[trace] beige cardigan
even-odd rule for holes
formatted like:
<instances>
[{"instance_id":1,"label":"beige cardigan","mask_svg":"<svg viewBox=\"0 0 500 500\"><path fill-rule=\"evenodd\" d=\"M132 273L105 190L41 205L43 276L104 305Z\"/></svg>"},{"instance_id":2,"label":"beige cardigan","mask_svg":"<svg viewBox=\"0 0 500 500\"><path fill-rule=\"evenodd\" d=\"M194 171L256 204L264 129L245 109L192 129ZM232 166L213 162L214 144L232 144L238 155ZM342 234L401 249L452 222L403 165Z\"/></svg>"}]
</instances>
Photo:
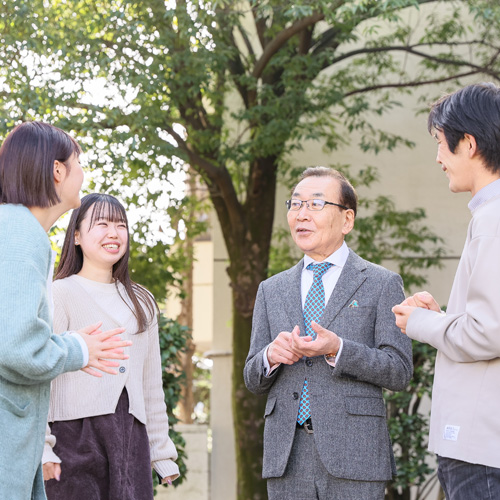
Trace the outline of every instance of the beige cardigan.
<instances>
[{"instance_id":1,"label":"beige cardigan","mask_svg":"<svg viewBox=\"0 0 500 500\"><path fill-rule=\"evenodd\" d=\"M102 321L102 331L122 327L127 329L122 335L123 340L130 340L134 343L129 349L130 358L120 362L117 375L104 374L101 378L93 377L81 371L63 374L52 381L49 413L48 422L70 420L113 413L124 387L127 389L130 407L129 412L146 425L150 446L152 465L161 477L178 476L180 471L175 463L177 456L175 447L168 434L169 427L162 385L158 327L156 319L145 332L137 334L137 323L133 314L120 297L114 284L103 284L74 275L62 280L53 282L54 309L54 332L59 333L69 330L77 330L85 326ZM61 462L52 450L56 439L48 433L42 462ZM126 298L125 288L119 283L121 295Z\"/></svg>"},{"instance_id":2,"label":"beige cardigan","mask_svg":"<svg viewBox=\"0 0 500 500\"><path fill-rule=\"evenodd\" d=\"M500 197L496 196L481 205L473 212L465 245L457 271L451 293L446 315L419 308L410 315L406 332L410 338L431 344L438 349L432 398L431 421L429 449L439 455L468 462L500 468L500 237Z\"/></svg>"}]
</instances>

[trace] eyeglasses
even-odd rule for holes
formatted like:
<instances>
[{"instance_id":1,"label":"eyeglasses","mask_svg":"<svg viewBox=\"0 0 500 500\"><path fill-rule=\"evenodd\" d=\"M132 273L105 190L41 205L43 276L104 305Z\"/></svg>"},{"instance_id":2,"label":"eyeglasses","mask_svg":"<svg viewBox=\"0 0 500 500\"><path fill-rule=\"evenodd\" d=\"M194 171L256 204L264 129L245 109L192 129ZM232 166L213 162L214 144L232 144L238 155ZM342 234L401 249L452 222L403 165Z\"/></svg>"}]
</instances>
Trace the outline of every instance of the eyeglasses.
<instances>
[{"instance_id":1,"label":"eyeglasses","mask_svg":"<svg viewBox=\"0 0 500 500\"><path fill-rule=\"evenodd\" d=\"M308 210L313 211L322 211L325 205L331 205L339 207L345 210L349 210L349 208L343 205L319 199L313 199L304 201L297 199L286 200L286 206L289 211L299 211L305 203Z\"/></svg>"}]
</instances>

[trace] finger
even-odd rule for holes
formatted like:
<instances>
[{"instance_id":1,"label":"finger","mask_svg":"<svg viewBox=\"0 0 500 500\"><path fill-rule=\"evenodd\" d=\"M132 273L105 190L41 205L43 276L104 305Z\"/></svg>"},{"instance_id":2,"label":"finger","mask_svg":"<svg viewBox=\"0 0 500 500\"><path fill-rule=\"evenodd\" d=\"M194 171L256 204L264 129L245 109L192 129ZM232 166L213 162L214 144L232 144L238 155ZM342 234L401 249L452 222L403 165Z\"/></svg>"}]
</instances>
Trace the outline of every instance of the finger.
<instances>
[{"instance_id":1,"label":"finger","mask_svg":"<svg viewBox=\"0 0 500 500\"><path fill-rule=\"evenodd\" d=\"M417 307L411 306L401 306L401 310L400 314L408 316L416 309L417 309Z\"/></svg>"},{"instance_id":2,"label":"finger","mask_svg":"<svg viewBox=\"0 0 500 500\"><path fill-rule=\"evenodd\" d=\"M112 367L119 367L120 365L120 363L108 360L99 358L99 362L105 366Z\"/></svg>"},{"instance_id":3,"label":"finger","mask_svg":"<svg viewBox=\"0 0 500 500\"><path fill-rule=\"evenodd\" d=\"M279 363L291 365L300 359L300 357L289 351L284 351L284 352L277 355L277 358Z\"/></svg>"},{"instance_id":4,"label":"finger","mask_svg":"<svg viewBox=\"0 0 500 500\"><path fill-rule=\"evenodd\" d=\"M97 330L98 330L101 325L102 325L102 321L99 322L92 325L90 325L79 330L78 329L78 333L91 334L92 334Z\"/></svg>"},{"instance_id":5,"label":"finger","mask_svg":"<svg viewBox=\"0 0 500 500\"><path fill-rule=\"evenodd\" d=\"M60 481L61 469L61 467L59 463L55 463L54 466L54 479L57 479L55 480Z\"/></svg>"},{"instance_id":6,"label":"finger","mask_svg":"<svg viewBox=\"0 0 500 500\"><path fill-rule=\"evenodd\" d=\"M114 336L112 337L107 339L106 342L120 342L124 340L119 336Z\"/></svg>"},{"instance_id":7,"label":"finger","mask_svg":"<svg viewBox=\"0 0 500 500\"><path fill-rule=\"evenodd\" d=\"M435 309L439 309L439 306L437 302L432 295L428 292L424 292L426 291L415 294L415 297L420 303L425 305L426 307ZM422 307L424 306L419 306Z\"/></svg>"},{"instance_id":8,"label":"finger","mask_svg":"<svg viewBox=\"0 0 500 500\"><path fill-rule=\"evenodd\" d=\"M97 377L102 377L102 374L99 372L95 370L94 370L88 366L80 370L90 375Z\"/></svg>"},{"instance_id":9,"label":"finger","mask_svg":"<svg viewBox=\"0 0 500 500\"><path fill-rule=\"evenodd\" d=\"M292 342L295 342L301 344L303 341L308 342L312 341L312 337L310 335L304 336L300 336L300 330L297 326L292 332Z\"/></svg>"},{"instance_id":10,"label":"finger","mask_svg":"<svg viewBox=\"0 0 500 500\"><path fill-rule=\"evenodd\" d=\"M412 306L407 306L400 304L399 305L393 306L394 307L390 310L396 315L400 315L404 314L407 307L411 307Z\"/></svg>"},{"instance_id":11,"label":"finger","mask_svg":"<svg viewBox=\"0 0 500 500\"><path fill-rule=\"evenodd\" d=\"M118 335L119 335L124 332L125 332L125 328L120 327L115 329L109 330L106 331L101 333L100 336L102 340L110 340L113 336Z\"/></svg>"},{"instance_id":12,"label":"finger","mask_svg":"<svg viewBox=\"0 0 500 500\"><path fill-rule=\"evenodd\" d=\"M103 364L99 362L95 362L90 365L92 368L96 368L105 373L116 375L117 373L117 371L112 369L112 368L105 366Z\"/></svg>"},{"instance_id":13,"label":"finger","mask_svg":"<svg viewBox=\"0 0 500 500\"><path fill-rule=\"evenodd\" d=\"M330 333L327 329L323 327L316 322L314 321L311 322L311 327L317 334L318 335L326 333Z\"/></svg>"},{"instance_id":14,"label":"finger","mask_svg":"<svg viewBox=\"0 0 500 500\"><path fill-rule=\"evenodd\" d=\"M124 360L129 359L130 356L127 354L121 353L123 354L116 353L112 351L114 350L110 350L103 348L102 347L101 351L96 353L97 354L97 358L102 359L107 359Z\"/></svg>"},{"instance_id":15,"label":"finger","mask_svg":"<svg viewBox=\"0 0 500 500\"><path fill-rule=\"evenodd\" d=\"M304 355L304 349L307 349L309 345L313 340L311 336L298 336L298 335L293 337L290 349L292 350L294 354L300 356Z\"/></svg>"},{"instance_id":16,"label":"finger","mask_svg":"<svg viewBox=\"0 0 500 500\"><path fill-rule=\"evenodd\" d=\"M415 296L411 296L404 300L400 305L405 306L409 306L416 307L418 306L417 302L414 297Z\"/></svg>"}]
</instances>

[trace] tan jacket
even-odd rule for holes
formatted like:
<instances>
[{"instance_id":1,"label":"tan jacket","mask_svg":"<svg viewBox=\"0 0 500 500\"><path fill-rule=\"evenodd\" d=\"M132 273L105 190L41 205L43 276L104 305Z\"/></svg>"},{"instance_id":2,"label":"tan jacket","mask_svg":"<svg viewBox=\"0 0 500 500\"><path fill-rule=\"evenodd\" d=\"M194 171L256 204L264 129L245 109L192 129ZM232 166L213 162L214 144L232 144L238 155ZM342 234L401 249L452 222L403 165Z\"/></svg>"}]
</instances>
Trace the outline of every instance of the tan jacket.
<instances>
[{"instance_id":1,"label":"tan jacket","mask_svg":"<svg viewBox=\"0 0 500 500\"><path fill-rule=\"evenodd\" d=\"M496 196L485 202L474 211L450 296L446 315L422 309L415 310L410 316L407 327L407 335L416 340L428 343L438 349L432 401L429 449L441 456L499 468L500 464L500 344L500 197Z\"/></svg>"}]
</instances>

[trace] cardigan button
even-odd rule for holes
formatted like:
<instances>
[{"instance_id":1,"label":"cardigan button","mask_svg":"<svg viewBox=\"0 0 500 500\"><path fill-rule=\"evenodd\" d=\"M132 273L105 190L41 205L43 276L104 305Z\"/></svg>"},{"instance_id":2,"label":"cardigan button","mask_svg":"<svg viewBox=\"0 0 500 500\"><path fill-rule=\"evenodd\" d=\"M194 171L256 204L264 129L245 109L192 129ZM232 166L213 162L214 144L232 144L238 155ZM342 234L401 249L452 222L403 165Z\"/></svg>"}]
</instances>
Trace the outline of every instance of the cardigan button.
<instances>
[{"instance_id":1,"label":"cardigan button","mask_svg":"<svg viewBox=\"0 0 500 500\"><path fill-rule=\"evenodd\" d=\"M293 399L296 400L299 398L299 394L297 392L293 392Z\"/></svg>"},{"instance_id":2,"label":"cardigan button","mask_svg":"<svg viewBox=\"0 0 500 500\"><path fill-rule=\"evenodd\" d=\"M311 359L307 359L306 361L306 365L309 367L313 366L313 361Z\"/></svg>"},{"instance_id":3,"label":"cardigan button","mask_svg":"<svg viewBox=\"0 0 500 500\"><path fill-rule=\"evenodd\" d=\"M119 372L121 373L125 373L126 369L124 366L122 366L119 368Z\"/></svg>"}]
</instances>

